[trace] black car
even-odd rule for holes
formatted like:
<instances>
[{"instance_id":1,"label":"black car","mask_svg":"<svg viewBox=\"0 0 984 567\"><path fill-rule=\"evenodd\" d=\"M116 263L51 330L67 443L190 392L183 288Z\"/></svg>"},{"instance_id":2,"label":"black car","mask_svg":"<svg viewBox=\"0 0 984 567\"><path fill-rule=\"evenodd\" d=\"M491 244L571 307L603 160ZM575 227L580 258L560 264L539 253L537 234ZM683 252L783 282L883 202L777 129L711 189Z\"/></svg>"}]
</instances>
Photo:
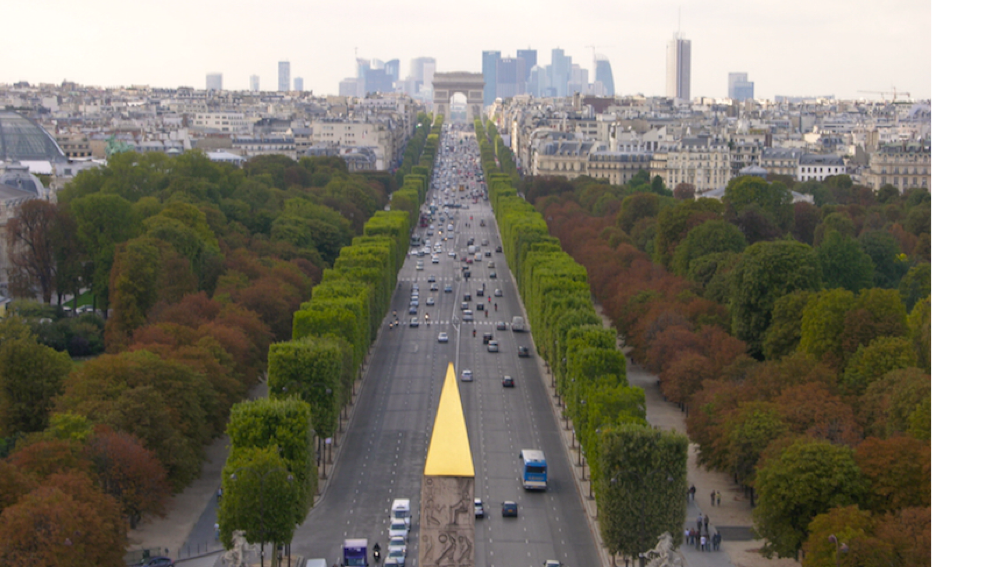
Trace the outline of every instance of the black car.
<instances>
[{"instance_id":1,"label":"black car","mask_svg":"<svg viewBox=\"0 0 984 567\"><path fill-rule=\"evenodd\" d=\"M519 348L518 346L518 356L521 357L530 357L530 353L529 348L524 346L520 346Z\"/></svg>"},{"instance_id":2,"label":"black car","mask_svg":"<svg viewBox=\"0 0 984 567\"><path fill-rule=\"evenodd\" d=\"M506 375L508 376L504 376L502 382L502 386L508 388L512 388L515 386L513 377Z\"/></svg>"},{"instance_id":3,"label":"black car","mask_svg":"<svg viewBox=\"0 0 984 567\"><path fill-rule=\"evenodd\" d=\"M504 501L502 507L502 517L518 517L518 506L516 502L512 501Z\"/></svg>"},{"instance_id":4,"label":"black car","mask_svg":"<svg viewBox=\"0 0 984 567\"><path fill-rule=\"evenodd\" d=\"M154 557L147 560L141 564L141 567L174 567L174 563L170 558L162 556Z\"/></svg>"},{"instance_id":5,"label":"black car","mask_svg":"<svg viewBox=\"0 0 984 567\"><path fill-rule=\"evenodd\" d=\"M496 246L495 251L495 252L500 253L502 252L502 249L501 244L500 246Z\"/></svg>"},{"instance_id":6,"label":"black car","mask_svg":"<svg viewBox=\"0 0 984 567\"><path fill-rule=\"evenodd\" d=\"M482 335L483 340L483 344L488 344L493 338L493 334L491 333L483 333L483 337Z\"/></svg>"}]
</instances>

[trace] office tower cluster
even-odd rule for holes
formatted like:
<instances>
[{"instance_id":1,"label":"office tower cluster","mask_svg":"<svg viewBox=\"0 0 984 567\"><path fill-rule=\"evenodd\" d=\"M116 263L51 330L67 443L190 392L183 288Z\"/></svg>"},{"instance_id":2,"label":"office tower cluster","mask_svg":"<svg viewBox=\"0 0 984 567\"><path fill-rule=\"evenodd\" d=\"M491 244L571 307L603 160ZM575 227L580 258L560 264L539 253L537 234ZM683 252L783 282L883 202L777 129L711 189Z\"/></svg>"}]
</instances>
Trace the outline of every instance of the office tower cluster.
<instances>
[{"instance_id":1,"label":"office tower cluster","mask_svg":"<svg viewBox=\"0 0 984 567\"><path fill-rule=\"evenodd\" d=\"M362 97L371 93L383 93L396 92L399 82L400 63L399 59L393 59L385 62L378 59L370 59L356 58L356 76L343 79L339 84L339 94L343 96L355 96Z\"/></svg>"},{"instance_id":2,"label":"office tower cluster","mask_svg":"<svg viewBox=\"0 0 984 567\"><path fill-rule=\"evenodd\" d=\"M498 98L506 99L521 94L528 94L538 97L565 97L577 93L611 96L615 94L612 69L609 60L603 55L595 55L595 79L592 83L589 78L589 70L573 62L571 56L565 54L563 49L557 48L552 50L549 65L539 66L537 50L531 49L518 49L515 57L503 57L501 51L491 50L482 52L482 72L485 82L483 101L484 105L490 105Z\"/></svg>"},{"instance_id":3,"label":"office tower cluster","mask_svg":"<svg viewBox=\"0 0 984 567\"><path fill-rule=\"evenodd\" d=\"M740 73L729 73L728 78L728 98L738 102L750 99L754 99L754 82L748 81L747 73L742 72Z\"/></svg>"}]
</instances>

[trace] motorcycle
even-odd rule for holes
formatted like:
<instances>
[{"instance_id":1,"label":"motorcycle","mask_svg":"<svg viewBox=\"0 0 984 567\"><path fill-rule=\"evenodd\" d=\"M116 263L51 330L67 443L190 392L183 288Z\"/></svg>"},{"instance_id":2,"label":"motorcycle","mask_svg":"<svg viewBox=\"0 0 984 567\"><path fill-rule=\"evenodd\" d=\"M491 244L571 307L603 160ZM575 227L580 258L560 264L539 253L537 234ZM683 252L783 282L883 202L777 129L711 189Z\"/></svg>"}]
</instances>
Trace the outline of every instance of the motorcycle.
<instances>
[{"instance_id":1,"label":"motorcycle","mask_svg":"<svg viewBox=\"0 0 984 567\"><path fill-rule=\"evenodd\" d=\"M381 557L381 551L378 543L374 545L373 551L373 555L374 561L378 563Z\"/></svg>"}]
</instances>

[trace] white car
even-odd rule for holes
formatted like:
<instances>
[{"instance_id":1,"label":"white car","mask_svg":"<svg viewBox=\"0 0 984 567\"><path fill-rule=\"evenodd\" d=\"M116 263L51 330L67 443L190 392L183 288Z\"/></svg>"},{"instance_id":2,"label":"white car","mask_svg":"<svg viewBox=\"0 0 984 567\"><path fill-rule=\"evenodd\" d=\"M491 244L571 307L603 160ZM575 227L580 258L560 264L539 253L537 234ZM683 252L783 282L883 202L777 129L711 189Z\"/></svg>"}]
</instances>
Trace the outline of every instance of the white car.
<instances>
[{"instance_id":1,"label":"white car","mask_svg":"<svg viewBox=\"0 0 984 567\"><path fill-rule=\"evenodd\" d=\"M392 538L395 536L400 536L407 539L409 532L409 528L406 521L402 519L392 519L389 524L388 536Z\"/></svg>"},{"instance_id":2,"label":"white car","mask_svg":"<svg viewBox=\"0 0 984 567\"><path fill-rule=\"evenodd\" d=\"M471 370L470 369L466 369L462 371L461 377L461 381L465 382L469 382L473 381L473 375Z\"/></svg>"},{"instance_id":3,"label":"white car","mask_svg":"<svg viewBox=\"0 0 984 567\"><path fill-rule=\"evenodd\" d=\"M406 547L400 548L389 548L386 560L389 563L391 559L394 560L397 565L401 567L405 565L406 557Z\"/></svg>"},{"instance_id":4,"label":"white car","mask_svg":"<svg viewBox=\"0 0 984 567\"><path fill-rule=\"evenodd\" d=\"M448 334L445 332L440 332L437 339L439 343L447 343L449 340Z\"/></svg>"}]
</instances>

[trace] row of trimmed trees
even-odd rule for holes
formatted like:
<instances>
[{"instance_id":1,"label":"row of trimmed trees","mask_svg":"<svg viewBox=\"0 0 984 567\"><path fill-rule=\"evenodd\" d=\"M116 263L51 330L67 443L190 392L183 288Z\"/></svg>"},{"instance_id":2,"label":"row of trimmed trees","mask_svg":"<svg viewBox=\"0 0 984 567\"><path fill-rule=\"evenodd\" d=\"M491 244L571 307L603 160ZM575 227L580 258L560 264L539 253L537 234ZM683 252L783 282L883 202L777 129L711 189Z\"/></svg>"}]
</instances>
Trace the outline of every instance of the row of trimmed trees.
<instances>
[{"instance_id":1,"label":"row of trimmed trees","mask_svg":"<svg viewBox=\"0 0 984 567\"><path fill-rule=\"evenodd\" d=\"M686 476L687 440L680 434L655 429L647 423L644 391L627 383L625 358L617 347L615 332L604 327L592 304L586 270L561 249L559 241L548 234L546 222L534 208L518 196L510 176L496 169L492 145L500 149L500 163L506 150L491 124L487 131L494 136L491 143L481 123L475 122L490 197L502 238L504 254L516 279L537 348L552 370L557 395L582 447L597 492L599 520L603 539L609 552L633 557L654 547L660 534L669 532L677 544L681 543L686 506Z\"/></svg>"},{"instance_id":2,"label":"row of trimmed trees","mask_svg":"<svg viewBox=\"0 0 984 567\"><path fill-rule=\"evenodd\" d=\"M234 530L243 530L248 542L257 543L287 544L311 507L317 486L317 459L323 463L325 442L336 434L378 329L386 316L416 217L412 215L424 200L430 172L428 165L413 165L402 177L402 187L393 193L390 211L379 211L365 223L363 235L352 240L352 244L341 249L332 267L324 271L321 282L312 289L312 297L294 313L292 340L270 345L268 357L269 398L242 403L234 407L228 430L233 450L223 470L224 497L219 510L222 542L230 547ZM417 155L404 155L404 163L430 163L438 142L429 134L430 120L423 116L407 152L420 148ZM433 125L440 129L441 117Z\"/></svg>"}]
</instances>

